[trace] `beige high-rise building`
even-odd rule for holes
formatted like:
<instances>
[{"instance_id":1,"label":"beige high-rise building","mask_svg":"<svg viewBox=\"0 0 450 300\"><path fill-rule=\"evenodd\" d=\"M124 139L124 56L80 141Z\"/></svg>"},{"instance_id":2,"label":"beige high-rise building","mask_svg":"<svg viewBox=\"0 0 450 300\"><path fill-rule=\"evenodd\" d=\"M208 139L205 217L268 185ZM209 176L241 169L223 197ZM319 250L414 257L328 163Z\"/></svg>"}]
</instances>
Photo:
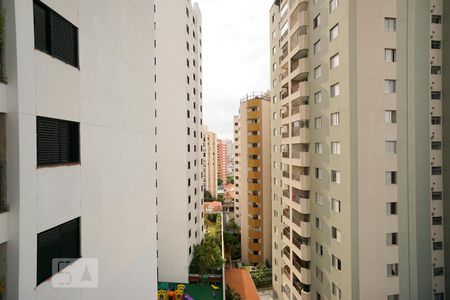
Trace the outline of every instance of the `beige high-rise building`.
<instances>
[{"instance_id":1,"label":"beige high-rise building","mask_svg":"<svg viewBox=\"0 0 450 300\"><path fill-rule=\"evenodd\" d=\"M444 299L445 288L444 267L444 209L450 214L450 207L444 205L443 162L450 162L448 157L442 157L443 142L442 115L447 111L441 107L449 93L442 84L442 70L448 70L449 48L443 48L445 37L450 38L449 33L444 31L443 22L450 11L447 3L443 8L443 0L310 0L276 0L270 10L272 134L273 254L273 278L275 299L328 299L401 300ZM444 139L450 139L450 135L444 130ZM450 232L446 227L445 236L450 239Z\"/></svg>"},{"instance_id":2,"label":"beige high-rise building","mask_svg":"<svg viewBox=\"0 0 450 300\"><path fill-rule=\"evenodd\" d=\"M244 263L255 265L262 263L271 263L272 252L271 245L271 192L270 159L270 101L266 93L250 94L241 100L238 118L234 118L235 124L235 143L237 147L235 165L235 198L239 203L239 210L235 210L239 217L241 229L241 252Z\"/></svg>"},{"instance_id":3,"label":"beige high-rise building","mask_svg":"<svg viewBox=\"0 0 450 300\"><path fill-rule=\"evenodd\" d=\"M215 199L217 196L217 137L215 133L207 131L206 127L204 136L205 142L205 156L204 173L205 189L210 192Z\"/></svg>"},{"instance_id":4,"label":"beige high-rise building","mask_svg":"<svg viewBox=\"0 0 450 300\"><path fill-rule=\"evenodd\" d=\"M218 172L217 176L223 180L224 184L226 183L227 177L228 171L227 173L228 154L228 150L226 140L222 139L218 139L217 144L217 154L218 168L217 172Z\"/></svg>"}]
</instances>

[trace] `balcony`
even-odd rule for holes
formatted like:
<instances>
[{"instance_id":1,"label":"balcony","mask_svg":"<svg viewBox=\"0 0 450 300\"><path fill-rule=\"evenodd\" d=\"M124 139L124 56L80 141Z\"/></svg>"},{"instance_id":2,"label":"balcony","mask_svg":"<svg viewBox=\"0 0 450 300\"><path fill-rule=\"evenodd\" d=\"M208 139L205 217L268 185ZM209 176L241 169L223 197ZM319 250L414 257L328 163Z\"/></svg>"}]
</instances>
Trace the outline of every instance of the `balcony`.
<instances>
[{"instance_id":1,"label":"balcony","mask_svg":"<svg viewBox=\"0 0 450 300\"><path fill-rule=\"evenodd\" d=\"M285 227L283 230L283 234L289 241L290 239L290 229L289 227Z\"/></svg>"},{"instance_id":2,"label":"balcony","mask_svg":"<svg viewBox=\"0 0 450 300\"><path fill-rule=\"evenodd\" d=\"M299 294L303 296L304 293L310 293L310 286L311 285L307 284L302 283L294 274L293 279L293 285L295 289L296 289Z\"/></svg>"},{"instance_id":3,"label":"balcony","mask_svg":"<svg viewBox=\"0 0 450 300\"><path fill-rule=\"evenodd\" d=\"M283 216L289 219L290 219L290 209L289 207L284 209L283 210Z\"/></svg>"},{"instance_id":4,"label":"balcony","mask_svg":"<svg viewBox=\"0 0 450 300\"><path fill-rule=\"evenodd\" d=\"M289 190L289 186L288 188L283 190L283 196L289 199L290 199Z\"/></svg>"},{"instance_id":5,"label":"balcony","mask_svg":"<svg viewBox=\"0 0 450 300\"><path fill-rule=\"evenodd\" d=\"M290 280L291 276L290 271L290 267L287 265L286 264L283 268L283 272L286 277Z\"/></svg>"},{"instance_id":6,"label":"balcony","mask_svg":"<svg viewBox=\"0 0 450 300\"><path fill-rule=\"evenodd\" d=\"M289 179L290 177L289 170L283 170L282 172L282 176L285 178Z\"/></svg>"},{"instance_id":7,"label":"balcony","mask_svg":"<svg viewBox=\"0 0 450 300\"><path fill-rule=\"evenodd\" d=\"M293 234L292 242L297 248L297 249L301 251L301 247L302 245L306 246L310 246L310 238L306 237L303 237L298 234L294 231L293 232L292 236Z\"/></svg>"},{"instance_id":8,"label":"balcony","mask_svg":"<svg viewBox=\"0 0 450 300\"><path fill-rule=\"evenodd\" d=\"M308 79L309 69L309 63L308 58L301 58L292 62L291 63L291 80L295 81L299 81L303 82L307 80Z\"/></svg>"},{"instance_id":9,"label":"balcony","mask_svg":"<svg viewBox=\"0 0 450 300\"><path fill-rule=\"evenodd\" d=\"M290 252L290 248L291 247L287 246L285 248L284 246L283 252L283 256L287 257L289 260L291 256Z\"/></svg>"}]
</instances>

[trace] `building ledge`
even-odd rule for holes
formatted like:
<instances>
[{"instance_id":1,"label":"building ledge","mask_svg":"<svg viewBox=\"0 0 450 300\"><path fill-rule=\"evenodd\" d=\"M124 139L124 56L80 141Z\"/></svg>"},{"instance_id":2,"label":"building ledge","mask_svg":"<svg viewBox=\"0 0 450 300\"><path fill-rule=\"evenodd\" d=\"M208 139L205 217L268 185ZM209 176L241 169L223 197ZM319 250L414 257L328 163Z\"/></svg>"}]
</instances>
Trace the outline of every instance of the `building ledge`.
<instances>
[{"instance_id":1,"label":"building ledge","mask_svg":"<svg viewBox=\"0 0 450 300\"><path fill-rule=\"evenodd\" d=\"M6 242L8 239L8 212L4 211L6 212L0 212L0 244Z\"/></svg>"}]
</instances>

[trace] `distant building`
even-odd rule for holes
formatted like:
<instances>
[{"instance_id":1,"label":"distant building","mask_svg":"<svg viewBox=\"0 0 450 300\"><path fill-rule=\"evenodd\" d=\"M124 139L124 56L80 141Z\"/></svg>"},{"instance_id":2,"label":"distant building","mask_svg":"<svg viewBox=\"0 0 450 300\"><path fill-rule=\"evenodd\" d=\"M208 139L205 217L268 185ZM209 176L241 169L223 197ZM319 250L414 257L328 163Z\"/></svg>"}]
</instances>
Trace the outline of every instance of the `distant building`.
<instances>
[{"instance_id":1,"label":"distant building","mask_svg":"<svg viewBox=\"0 0 450 300\"><path fill-rule=\"evenodd\" d=\"M217 198L218 191L217 176L218 171L217 164L218 166L217 151L217 138L215 133L207 131L207 127L204 135L205 143L205 164L204 168L205 172L204 173L205 189L211 193L212 197Z\"/></svg>"},{"instance_id":2,"label":"distant building","mask_svg":"<svg viewBox=\"0 0 450 300\"><path fill-rule=\"evenodd\" d=\"M217 160L218 164L217 173L217 177L223 180L224 183L226 183L228 173L227 169L228 165L228 146L226 142L226 140L218 139L217 142Z\"/></svg>"},{"instance_id":3,"label":"distant building","mask_svg":"<svg viewBox=\"0 0 450 300\"><path fill-rule=\"evenodd\" d=\"M272 252L271 241L271 195L270 130L270 102L268 96L264 93L259 94L250 94L241 100L238 119L240 121L235 120L235 145L238 145L235 167L235 197L239 204L239 209L241 232L241 245L242 259L245 263L255 265L262 263L271 263Z\"/></svg>"}]
</instances>

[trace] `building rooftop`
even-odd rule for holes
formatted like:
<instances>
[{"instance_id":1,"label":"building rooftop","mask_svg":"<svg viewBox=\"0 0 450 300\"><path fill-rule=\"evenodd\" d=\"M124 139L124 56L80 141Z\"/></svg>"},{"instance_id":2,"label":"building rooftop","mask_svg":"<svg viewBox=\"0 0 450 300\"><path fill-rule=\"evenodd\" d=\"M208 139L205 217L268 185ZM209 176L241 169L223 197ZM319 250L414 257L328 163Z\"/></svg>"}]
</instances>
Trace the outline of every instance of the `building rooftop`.
<instances>
[{"instance_id":1,"label":"building rooftop","mask_svg":"<svg viewBox=\"0 0 450 300\"><path fill-rule=\"evenodd\" d=\"M226 285L230 287L233 290L240 295L242 299L249 300L260 300L256 287L248 270L242 269L225 269L225 279Z\"/></svg>"}]
</instances>

